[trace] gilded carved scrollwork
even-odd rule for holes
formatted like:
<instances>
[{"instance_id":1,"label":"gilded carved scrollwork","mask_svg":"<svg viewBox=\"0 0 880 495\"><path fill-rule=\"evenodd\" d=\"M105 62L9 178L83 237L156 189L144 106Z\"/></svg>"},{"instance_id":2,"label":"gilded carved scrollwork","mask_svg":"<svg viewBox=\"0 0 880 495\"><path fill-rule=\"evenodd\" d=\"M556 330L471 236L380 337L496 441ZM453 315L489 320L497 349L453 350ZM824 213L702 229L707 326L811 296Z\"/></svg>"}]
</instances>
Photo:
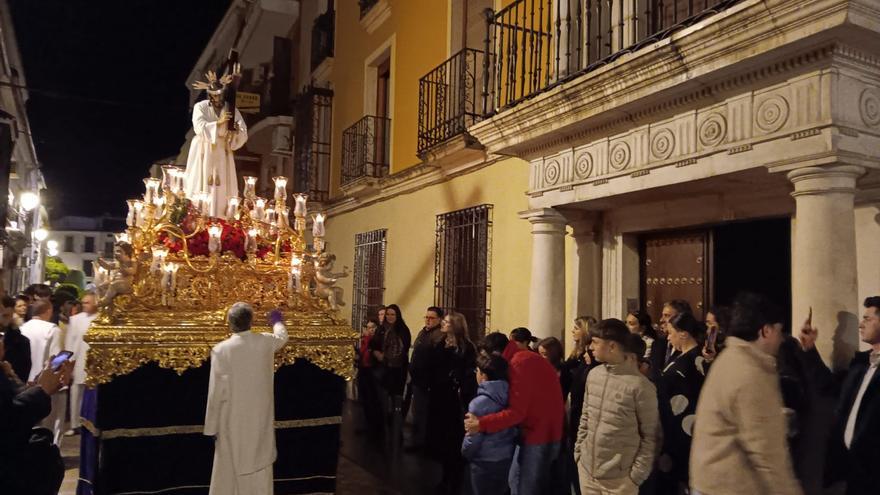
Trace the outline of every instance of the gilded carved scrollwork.
<instances>
[{"instance_id":1,"label":"gilded carved scrollwork","mask_svg":"<svg viewBox=\"0 0 880 495\"><path fill-rule=\"evenodd\" d=\"M303 266L301 287L298 291L289 284L287 267L290 262L244 261L227 254L214 261L204 258L192 258L192 267L182 263L177 275L175 291L163 293L157 276L150 276L150 262L140 260L133 294L116 297L113 305L103 309L85 336L90 348L87 355L87 384L93 386L111 381L114 377L127 374L150 361L181 374L188 369L201 366L210 356L211 348L230 334L225 318L228 307L236 301L247 301L255 307L254 331L270 331L265 315L268 310L278 308L284 313L290 341L276 357L276 366L291 364L297 359L306 359L318 366L347 378L352 377L353 343L357 336L351 327L335 317L326 300L315 296L309 289L315 275L309 263Z\"/></svg>"}]
</instances>

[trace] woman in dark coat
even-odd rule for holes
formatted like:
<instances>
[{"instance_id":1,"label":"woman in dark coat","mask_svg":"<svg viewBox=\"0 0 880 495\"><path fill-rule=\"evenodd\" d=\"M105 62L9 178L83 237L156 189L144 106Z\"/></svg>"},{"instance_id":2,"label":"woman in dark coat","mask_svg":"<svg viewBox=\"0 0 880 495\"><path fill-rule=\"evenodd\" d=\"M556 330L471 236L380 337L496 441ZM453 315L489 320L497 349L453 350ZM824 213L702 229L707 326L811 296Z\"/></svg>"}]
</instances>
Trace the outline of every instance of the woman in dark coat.
<instances>
[{"instance_id":1,"label":"woman in dark coat","mask_svg":"<svg viewBox=\"0 0 880 495\"><path fill-rule=\"evenodd\" d=\"M697 402L705 377L704 359L701 354L702 348L700 343L705 332L702 324L689 313L680 313L670 320L670 330L668 338L678 354L663 370L657 383L658 389L661 426L663 430L663 443L658 462L659 473L658 484L658 493L673 495L686 493L689 477L688 467Z\"/></svg>"},{"instance_id":2,"label":"woman in dark coat","mask_svg":"<svg viewBox=\"0 0 880 495\"><path fill-rule=\"evenodd\" d=\"M574 461L573 451L583 406L587 376L590 370L597 364L589 350L590 338L589 329L598 322L593 316L579 316L574 321L572 332L573 341L574 345L572 351L562 365L563 372L570 376L570 392L568 398L568 414L565 435L566 477L571 488L575 494L580 494L580 484L576 465Z\"/></svg>"},{"instance_id":3,"label":"woman in dark coat","mask_svg":"<svg viewBox=\"0 0 880 495\"><path fill-rule=\"evenodd\" d=\"M462 313L450 312L442 319L441 332L445 335L436 348L434 368L431 377L429 397L432 406L428 416L428 428L426 441L428 452L442 465L443 475L439 488L440 493L458 494L461 488L463 461L460 450L464 432L462 425L468 405L475 395L477 386L475 374L476 358L476 349L468 337L467 323Z\"/></svg>"}]
</instances>

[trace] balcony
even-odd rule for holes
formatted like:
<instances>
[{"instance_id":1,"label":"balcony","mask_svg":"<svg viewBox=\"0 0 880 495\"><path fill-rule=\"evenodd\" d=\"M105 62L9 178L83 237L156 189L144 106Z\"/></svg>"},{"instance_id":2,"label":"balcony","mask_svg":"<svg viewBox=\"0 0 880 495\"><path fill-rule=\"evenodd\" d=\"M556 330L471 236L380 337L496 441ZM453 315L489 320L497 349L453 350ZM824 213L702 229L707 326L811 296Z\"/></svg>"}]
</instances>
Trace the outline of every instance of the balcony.
<instances>
[{"instance_id":1,"label":"balcony","mask_svg":"<svg viewBox=\"0 0 880 495\"><path fill-rule=\"evenodd\" d=\"M491 115L521 102L557 85L594 70L620 57L667 37L679 30L726 9L740 0L517 0L487 18L487 50L492 63L487 65L483 76L486 84L482 109L484 114Z\"/></svg>"},{"instance_id":2,"label":"balcony","mask_svg":"<svg viewBox=\"0 0 880 495\"><path fill-rule=\"evenodd\" d=\"M424 159L428 151L457 136L466 136L467 128L481 119L480 108L481 76L483 72L484 56L483 52L471 49L463 49L421 78L419 82L419 104L418 155Z\"/></svg>"},{"instance_id":3,"label":"balcony","mask_svg":"<svg viewBox=\"0 0 880 495\"><path fill-rule=\"evenodd\" d=\"M386 176L389 170L389 155L390 119L381 117L366 116L343 132L342 176L341 183L343 188L350 189L361 184L374 183L376 179Z\"/></svg>"},{"instance_id":4,"label":"balcony","mask_svg":"<svg viewBox=\"0 0 880 495\"><path fill-rule=\"evenodd\" d=\"M326 59L334 57L334 40L335 18L335 11L331 8L324 13L320 15L315 19L311 36L311 70L314 72Z\"/></svg>"},{"instance_id":5,"label":"balcony","mask_svg":"<svg viewBox=\"0 0 880 495\"><path fill-rule=\"evenodd\" d=\"M310 87L296 98L295 121L293 191L308 194L311 201L322 202L329 198L330 172L331 124L333 91L315 87Z\"/></svg>"}]
</instances>

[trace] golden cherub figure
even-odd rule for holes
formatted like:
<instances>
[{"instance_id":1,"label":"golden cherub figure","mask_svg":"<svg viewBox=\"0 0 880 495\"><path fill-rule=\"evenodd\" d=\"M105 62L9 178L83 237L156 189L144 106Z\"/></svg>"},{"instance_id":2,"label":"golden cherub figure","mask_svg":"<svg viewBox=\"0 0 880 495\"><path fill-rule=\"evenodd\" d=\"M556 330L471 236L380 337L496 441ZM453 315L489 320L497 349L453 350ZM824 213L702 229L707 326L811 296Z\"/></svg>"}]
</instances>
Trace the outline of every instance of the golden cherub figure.
<instances>
[{"instance_id":1,"label":"golden cherub figure","mask_svg":"<svg viewBox=\"0 0 880 495\"><path fill-rule=\"evenodd\" d=\"M336 311L345 304L342 300L343 289L335 286L339 278L349 277L348 267L344 267L342 273L333 273L333 266L336 259L335 255L327 253L321 253L314 262L316 287L314 295L327 300L332 310Z\"/></svg>"},{"instance_id":2,"label":"golden cherub figure","mask_svg":"<svg viewBox=\"0 0 880 495\"><path fill-rule=\"evenodd\" d=\"M132 284L136 269L136 265L133 259L133 250L131 244L124 242L117 242L114 247L114 260L110 261L100 258L95 262L102 268L108 271L108 276L98 284L96 286L96 291L98 298L98 306L109 306L117 295L129 294L132 292Z\"/></svg>"}]
</instances>

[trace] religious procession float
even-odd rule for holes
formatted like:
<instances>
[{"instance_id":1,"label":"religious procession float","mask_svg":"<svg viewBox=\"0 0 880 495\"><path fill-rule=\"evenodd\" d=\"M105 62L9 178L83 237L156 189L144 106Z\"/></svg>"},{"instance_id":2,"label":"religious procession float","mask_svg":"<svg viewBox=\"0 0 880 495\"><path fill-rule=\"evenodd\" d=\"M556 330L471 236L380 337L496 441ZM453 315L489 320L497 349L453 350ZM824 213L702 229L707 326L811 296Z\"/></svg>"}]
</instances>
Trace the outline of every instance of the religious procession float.
<instances>
[{"instance_id":1,"label":"religious procession float","mask_svg":"<svg viewBox=\"0 0 880 495\"><path fill-rule=\"evenodd\" d=\"M127 231L117 235L113 260L98 260L95 279L101 311L87 333L87 392L83 406L84 428L81 449L80 494L147 493L206 494L211 478L213 439L202 434L208 388L211 347L229 336L226 310L237 301L249 302L255 309L254 331L270 331L266 313L280 308L291 339L276 357L275 404L277 459L274 467L275 493L333 493L334 488L345 382L352 374L354 330L336 317L342 294L335 281L348 273L333 273L335 256L325 251L323 214L309 215L306 195L294 195L292 226L285 177L274 177L274 197L270 200L256 196L257 178L245 176L243 195L229 198L220 209L209 194L186 195L183 168L163 165L161 178L146 178L144 199L128 201Z\"/></svg>"}]
</instances>

